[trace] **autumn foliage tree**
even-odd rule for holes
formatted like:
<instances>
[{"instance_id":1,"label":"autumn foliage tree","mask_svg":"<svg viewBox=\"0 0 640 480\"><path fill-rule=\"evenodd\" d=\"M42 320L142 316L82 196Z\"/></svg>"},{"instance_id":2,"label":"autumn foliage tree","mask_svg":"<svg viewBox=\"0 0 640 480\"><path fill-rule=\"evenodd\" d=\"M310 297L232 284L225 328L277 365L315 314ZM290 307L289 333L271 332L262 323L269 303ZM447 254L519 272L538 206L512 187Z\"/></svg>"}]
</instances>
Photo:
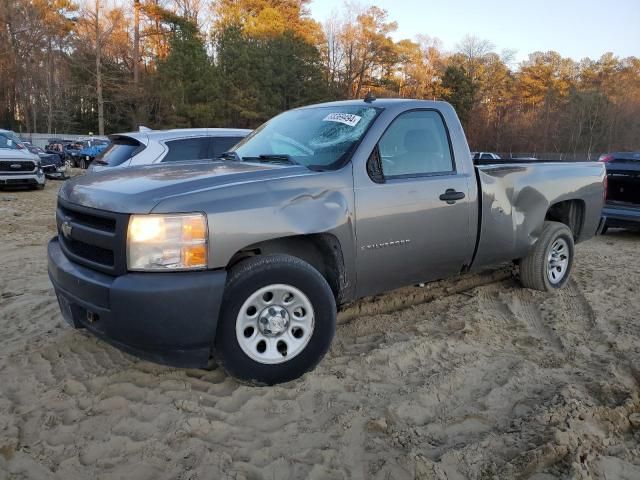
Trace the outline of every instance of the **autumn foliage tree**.
<instances>
[{"instance_id":1,"label":"autumn foliage tree","mask_svg":"<svg viewBox=\"0 0 640 480\"><path fill-rule=\"evenodd\" d=\"M285 109L329 99L360 98L370 91L379 97L399 97L448 100L459 111L472 148L503 153L561 157L592 158L605 150L640 150L640 58L621 58L607 52L599 58L576 61L554 52L532 52L525 61L515 64L511 50L497 52L489 41L472 36L462 38L452 53L444 50L439 41L424 33L413 39L394 39L398 27L380 7L347 3L321 25L310 16L310 0L147 0L110 3L106 0L0 0L0 126L24 132L75 133L127 131L145 125L157 128L210 126L215 127L254 127Z\"/></svg>"}]
</instances>

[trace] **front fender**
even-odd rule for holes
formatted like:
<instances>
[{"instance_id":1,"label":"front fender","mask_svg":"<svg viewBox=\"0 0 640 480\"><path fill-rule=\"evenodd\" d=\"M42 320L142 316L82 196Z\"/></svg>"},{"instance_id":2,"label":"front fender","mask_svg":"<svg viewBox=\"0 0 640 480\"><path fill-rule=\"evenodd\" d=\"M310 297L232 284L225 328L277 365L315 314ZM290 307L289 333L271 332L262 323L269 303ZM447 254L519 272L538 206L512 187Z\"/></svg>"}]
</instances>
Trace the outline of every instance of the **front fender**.
<instances>
[{"instance_id":1,"label":"front fender","mask_svg":"<svg viewBox=\"0 0 640 480\"><path fill-rule=\"evenodd\" d=\"M344 255L346 272L350 274L355 263L354 258L355 233L354 228L354 199L352 170L350 164L337 171L325 172L309 172L308 174L228 185L213 191L195 192L182 198L160 203L153 211L158 212L201 211L206 212L209 226L209 268L225 268L236 253L258 243L286 237L325 233L333 234L340 243Z\"/></svg>"}]
</instances>

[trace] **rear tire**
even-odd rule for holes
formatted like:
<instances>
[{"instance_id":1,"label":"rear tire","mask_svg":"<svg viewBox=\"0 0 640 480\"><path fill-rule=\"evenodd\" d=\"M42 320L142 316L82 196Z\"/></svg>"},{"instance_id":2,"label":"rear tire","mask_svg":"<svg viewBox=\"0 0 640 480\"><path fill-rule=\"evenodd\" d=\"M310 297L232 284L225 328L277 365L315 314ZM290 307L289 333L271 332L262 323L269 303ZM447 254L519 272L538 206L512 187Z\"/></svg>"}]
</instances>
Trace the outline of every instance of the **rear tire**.
<instances>
[{"instance_id":1,"label":"rear tire","mask_svg":"<svg viewBox=\"0 0 640 480\"><path fill-rule=\"evenodd\" d=\"M562 288L567 282L570 276L574 257L574 242L571 230L564 224L557 222L545 221L540 237L527 256L523 257L520 261L520 281L525 287L542 291L552 291Z\"/></svg>"},{"instance_id":2,"label":"rear tire","mask_svg":"<svg viewBox=\"0 0 640 480\"><path fill-rule=\"evenodd\" d=\"M261 385L271 385L293 380L314 369L329 349L335 332L337 310L334 295L325 278L309 264L294 256L278 254L253 257L243 261L233 268L229 274L215 339L214 354L218 364L230 375L244 382Z\"/></svg>"}]
</instances>

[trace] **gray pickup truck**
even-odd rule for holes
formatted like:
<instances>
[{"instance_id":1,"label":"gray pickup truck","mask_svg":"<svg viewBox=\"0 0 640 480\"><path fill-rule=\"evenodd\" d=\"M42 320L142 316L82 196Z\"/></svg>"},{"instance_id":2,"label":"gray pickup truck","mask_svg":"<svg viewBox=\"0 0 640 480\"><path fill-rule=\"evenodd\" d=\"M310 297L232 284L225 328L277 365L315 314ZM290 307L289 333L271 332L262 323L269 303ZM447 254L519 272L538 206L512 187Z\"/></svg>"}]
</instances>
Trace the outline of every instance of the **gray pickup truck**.
<instances>
[{"instance_id":1,"label":"gray pickup truck","mask_svg":"<svg viewBox=\"0 0 640 480\"><path fill-rule=\"evenodd\" d=\"M217 161L136 167L91 174L68 181L60 190L57 208L58 236L48 244L49 272L65 319L75 328L85 328L123 350L158 362L187 367L205 367L213 359L235 378L263 385L291 380L314 368L327 351L335 332L337 308L355 300L403 286L444 278L505 261L518 262L522 285L547 292L563 287L570 275L575 244L597 234L603 205L605 170L602 163L508 163L474 166L463 130L453 108L444 102L367 99L314 105L285 112L264 124Z\"/></svg>"}]
</instances>

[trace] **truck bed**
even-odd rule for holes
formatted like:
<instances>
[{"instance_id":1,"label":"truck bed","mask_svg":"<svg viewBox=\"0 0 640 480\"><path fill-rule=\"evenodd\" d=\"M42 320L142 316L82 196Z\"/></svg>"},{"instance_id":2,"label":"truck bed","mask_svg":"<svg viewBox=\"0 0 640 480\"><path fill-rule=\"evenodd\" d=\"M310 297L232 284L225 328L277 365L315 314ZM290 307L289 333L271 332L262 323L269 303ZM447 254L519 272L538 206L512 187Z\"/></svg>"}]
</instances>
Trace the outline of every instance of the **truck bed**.
<instances>
[{"instance_id":1,"label":"truck bed","mask_svg":"<svg viewBox=\"0 0 640 480\"><path fill-rule=\"evenodd\" d=\"M575 242L585 241L596 234L603 204L603 188L604 172L603 165L598 162L564 162L512 161L503 163L475 167L480 195L478 241L473 263L473 269L503 261L505 252L512 252L514 259L523 257L538 238L544 219L574 223ZM545 217L551 211L556 217Z\"/></svg>"},{"instance_id":2,"label":"truck bed","mask_svg":"<svg viewBox=\"0 0 640 480\"><path fill-rule=\"evenodd\" d=\"M640 207L640 162L636 161L623 162L617 161L607 167L608 188L607 203L611 203L624 204L628 206L636 206Z\"/></svg>"},{"instance_id":3,"label":"truck bed","mask_svg":"<svg viewBox=\"0 0 640 480\"><path fill-rule=\"evenodd\" d=\"M608 188L606 202L602 214L607 217L607 226L625 228L640 228L640 159L632 158L622 158L619 156L606 163Z\"/></svg>"}]
</instances>

